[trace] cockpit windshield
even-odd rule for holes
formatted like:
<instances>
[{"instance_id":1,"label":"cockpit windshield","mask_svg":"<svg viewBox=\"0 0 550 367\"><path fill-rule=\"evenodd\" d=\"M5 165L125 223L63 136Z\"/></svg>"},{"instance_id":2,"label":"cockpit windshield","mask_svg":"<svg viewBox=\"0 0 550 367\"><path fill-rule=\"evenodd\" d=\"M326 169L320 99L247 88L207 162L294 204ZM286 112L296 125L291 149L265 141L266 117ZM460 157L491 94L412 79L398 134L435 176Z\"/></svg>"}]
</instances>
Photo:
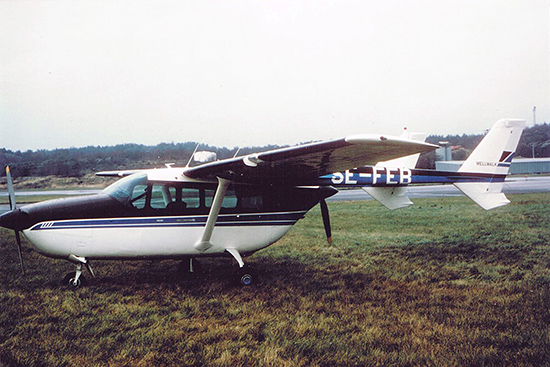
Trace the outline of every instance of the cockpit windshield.
<instances>
[{"instance_id":1,"label":"cockpit windshield","mask_svg":"<svg viewBox=\"0 0 550 367\"><path fill-rule=\"evenodd\" d=\"M135 173L116 182L104 189L102 192L109 195L118 201L125 205L128 204L136 186L141 186L146 187L148 182L146 173Z\"/></svg>"}]
</instances>

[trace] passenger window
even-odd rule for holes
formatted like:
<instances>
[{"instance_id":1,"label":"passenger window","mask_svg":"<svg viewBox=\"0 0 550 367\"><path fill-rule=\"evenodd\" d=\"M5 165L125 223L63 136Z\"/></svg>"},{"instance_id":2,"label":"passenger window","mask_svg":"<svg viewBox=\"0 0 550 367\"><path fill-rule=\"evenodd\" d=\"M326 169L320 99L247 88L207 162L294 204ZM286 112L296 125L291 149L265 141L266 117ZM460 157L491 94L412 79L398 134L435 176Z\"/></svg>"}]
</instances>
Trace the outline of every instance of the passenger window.
<instances>
[{"instance_id":1,"label":"passenger window","mask_svg":"<svg viewBox=\"0 0 550 367\"><path fill-rule=\"evenodd\" d=\"M130 202L134 207L138 209L142 209L144 208L146 203L147 185L136 185L133 189L132 194L130 200Z\"/></svg>"},{"instance_id":2,"label":"passenger window","mask_svg":"<svg viewBox=\"0 0 550 367\"><path fill-rule=\"evenodd\" d=\"M238 200L236 195L235 190L230 187L230 188L227 189L224 199L222 203L222 208L236 208ZM206 207L211 207L216 190L209 189L205 189L205 203Z\"/></svg>"},{"instance_id":3,"label":"passenger window","mask_svg":"<svg viewBox=\"0 0 550 367\"><path fill-rule=\"evenodd\" d=\"M168 204L171 200L169 195L170 195L169 188L164 185L155 184L152 187L151 199L150 204L151 208L158 209L162 209L166 208Z\"/></svg>"},{"instance_id":4,"label":"passenger window","mask_svg":"<svg viewBox=\"0 0 550 367\"><path fill-rule=\"evenodd\" d=\"M236 194L234 190L232 189L228 189L225 195L222 205L223 208L236 208L238 202Z\"/></svg>"},{"instance_id":5,"label":"passenger window","mask_svg":"<svg viewBox=\"0 0 550 367\"><path fill-rule=\"evenodd\" d=\"M198 208L200 205L200 190L196 188L183 188L182 191L182 199L183 203L185 203L187 208Z\"/></svg>"},{"instance_id":6,"label":"passenger window","mask_svg":"<svg viewBox=\"0 0 550 367\"><path fill-rule=\"evenodd\" d=\"M207 189L205 191L205 206L209 208L210 207L211 207L215 193L215 190Z\"/></svg>"}]
</instances>

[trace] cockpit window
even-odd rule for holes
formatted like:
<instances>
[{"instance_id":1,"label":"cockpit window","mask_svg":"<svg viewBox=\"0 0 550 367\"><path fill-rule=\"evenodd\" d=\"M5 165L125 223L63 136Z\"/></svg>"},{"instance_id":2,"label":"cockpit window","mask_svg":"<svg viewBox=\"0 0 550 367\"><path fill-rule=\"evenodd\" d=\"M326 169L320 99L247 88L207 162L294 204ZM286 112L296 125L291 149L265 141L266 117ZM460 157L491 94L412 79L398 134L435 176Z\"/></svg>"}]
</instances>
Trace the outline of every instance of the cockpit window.
<instances>
[{"instance_id":1,"label":"cockpit window","mask_svg":"<svg viewBox=\"0 0 550 367\"><path fill-rule=\"evenodd\" d=\"M103 190L103 193L107 194L123 204L128 204L132 200L136 201L137 197L145 192L145 188L147 187L147 173L136 173L114 183ZM145 203L145 195L143 195L143 203Z\"/></svg>"}]
</instances>

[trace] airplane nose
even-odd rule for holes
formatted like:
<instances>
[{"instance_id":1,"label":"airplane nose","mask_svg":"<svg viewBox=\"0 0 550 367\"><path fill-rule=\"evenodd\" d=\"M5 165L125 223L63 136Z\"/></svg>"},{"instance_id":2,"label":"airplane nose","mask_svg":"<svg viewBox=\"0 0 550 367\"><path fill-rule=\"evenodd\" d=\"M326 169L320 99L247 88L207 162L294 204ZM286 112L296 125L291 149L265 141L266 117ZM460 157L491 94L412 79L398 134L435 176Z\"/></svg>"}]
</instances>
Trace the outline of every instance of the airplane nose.
<instances>
[{"instance_id":1,"label":"airplane nose","mask_svg":"<svg viewBox=\"0 0 550 367\"><path fill-rule=\"evenodd\" d=\"M14 210L10 211L0 215L0 227L4 227L18 231L20 231L26 228L25 222L26 222L25 218L26 216L19 208Z\"/></svg>"}]
</instances>

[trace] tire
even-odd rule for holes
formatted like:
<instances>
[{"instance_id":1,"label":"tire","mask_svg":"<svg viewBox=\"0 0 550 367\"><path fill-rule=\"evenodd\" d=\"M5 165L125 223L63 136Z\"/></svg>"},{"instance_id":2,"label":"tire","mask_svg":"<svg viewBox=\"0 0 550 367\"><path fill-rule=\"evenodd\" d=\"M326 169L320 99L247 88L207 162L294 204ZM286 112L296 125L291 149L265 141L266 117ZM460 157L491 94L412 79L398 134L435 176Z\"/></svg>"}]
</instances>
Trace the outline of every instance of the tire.
<instances>
[{"instance_id":1,"label":"tire","mask_svg":"<svg viewBox=\"0 0 550 367\"><path fill-rule=\"evenodd\" d=\"M84 276L82 275L78 278L77 284L74 284L74 280L76 276L76 272L72 272L67 274L66 275L61 282L61 286L66 286L70 288L76 289L82 286L86 285L86 280Z\"/></svg>"},{"instance_id":2,"label":"tire","mask_svg":"<svg viewBox=\"0 0 550 367\"><path fill-rule=\"evenodd\" d=\"M256 282L256 274L254 270L248 266L244 266L243 268L240 268L237 274L237 279L239 284L243 286L249 286Z\"/></svg>"}]
</instances>

